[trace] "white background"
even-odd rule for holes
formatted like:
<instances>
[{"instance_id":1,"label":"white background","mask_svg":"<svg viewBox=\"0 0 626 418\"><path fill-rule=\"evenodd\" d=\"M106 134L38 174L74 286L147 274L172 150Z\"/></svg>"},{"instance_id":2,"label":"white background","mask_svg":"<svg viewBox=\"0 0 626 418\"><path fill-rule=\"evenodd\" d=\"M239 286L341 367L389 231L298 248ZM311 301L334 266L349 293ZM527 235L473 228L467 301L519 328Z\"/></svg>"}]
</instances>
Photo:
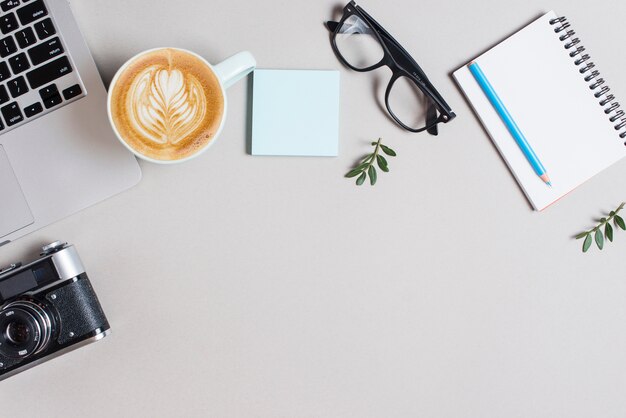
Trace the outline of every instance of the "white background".
<instances>
[{"instance_id":1,"label":"white background","mask_svg":"<svg viewBox=\"0 0 626 418\"><path fill-rule=\"evenodd\" d=\"M28 258L43 243L60 239L76 244L114 330L111 337L0 383L0 417L430 417L547 417L626 417L626 265L626 231L615 231L615 243L583 255L573 236L626 198L626 162L616 164L544 212L534 213L451 78L450 72L551 8L570 18L617 97L626 98L625 59L620 50L626 4L618 2L560 1L367 1L361 4L411 52L458 115L437 137L402 132L378 107L390 73L384 69L366 75L343 69L332 52L323 22L345 4L332 1L238 1L74 0L73 8L106 84L125 59L142 50L165 45L192 49L214 63L240 50L251 50L261 68L341 69L340 154L338 158L253 157L246 154L248 84L241 82L229 89L229 117L219 142L201 157L177 167L142 164L144 179L133 189L0 249L0 264ZM379 136L399 153L375 187L358 187L342 176Z\"/></svg>"}]
</instances>

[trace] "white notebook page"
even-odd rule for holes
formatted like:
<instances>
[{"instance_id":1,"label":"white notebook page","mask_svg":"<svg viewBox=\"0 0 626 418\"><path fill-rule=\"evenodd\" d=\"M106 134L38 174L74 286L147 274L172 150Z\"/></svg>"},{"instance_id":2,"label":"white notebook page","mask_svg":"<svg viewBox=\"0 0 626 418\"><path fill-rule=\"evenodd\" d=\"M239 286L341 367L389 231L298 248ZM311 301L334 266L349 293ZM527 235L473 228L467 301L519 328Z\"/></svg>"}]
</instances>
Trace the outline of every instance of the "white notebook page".
<instances>
[{"instance_id":1,"label":"white notebook page","mask_svg":"<svg viewBox=\"0 0 626 418\"><path fill-rule=\"evenodd\" d=\"M549 12L509 38L475 59L516 122L544 166L552 182L552 188L548 187L536 174L515 141L466 66L454 71L455 78L535 209L541 210L626 155L626 147L604 110L588 86L593 82L585 82L569 52L564 46L567 42L561 41L553 30L560 25L550 25L549 21L557 17L554 12ZM580 45L585 45L582 36Z\"/></svg>"}]
</instances>

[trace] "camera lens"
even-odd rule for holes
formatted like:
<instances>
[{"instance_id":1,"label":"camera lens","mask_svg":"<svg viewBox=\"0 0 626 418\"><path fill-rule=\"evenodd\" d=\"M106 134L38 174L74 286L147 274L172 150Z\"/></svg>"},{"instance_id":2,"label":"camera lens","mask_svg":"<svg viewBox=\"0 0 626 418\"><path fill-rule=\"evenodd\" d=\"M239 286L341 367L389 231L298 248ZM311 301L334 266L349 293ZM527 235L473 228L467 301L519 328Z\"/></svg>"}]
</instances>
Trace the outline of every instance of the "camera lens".
<instances>
[{"instance_id":1,"label":"camera lens","mask_svg":"<svg viewBox=\"0 0 626 418\"><path fill-rule=\"evenodd\" d=\"M8 341L15 345L21 345L25 343L29 340L31 332L29 326L24 322L20 321L18 322L13 322L8 324L6 331L6 337Z\"/></svg>"},{"instance_id":2,"label":"camera lens","mask_svg":"<svg viewBox=\"0 0 626 418\"><path fill-rule=\"evenodd\" d=\"M44 349L50 340L51 336L52 324L49 316L41 306L34 302L26 300L21 300L8 304L0 313L0 354L10 358L20 359L28 357L39 352Z\"/></svg>"}]
</instances>

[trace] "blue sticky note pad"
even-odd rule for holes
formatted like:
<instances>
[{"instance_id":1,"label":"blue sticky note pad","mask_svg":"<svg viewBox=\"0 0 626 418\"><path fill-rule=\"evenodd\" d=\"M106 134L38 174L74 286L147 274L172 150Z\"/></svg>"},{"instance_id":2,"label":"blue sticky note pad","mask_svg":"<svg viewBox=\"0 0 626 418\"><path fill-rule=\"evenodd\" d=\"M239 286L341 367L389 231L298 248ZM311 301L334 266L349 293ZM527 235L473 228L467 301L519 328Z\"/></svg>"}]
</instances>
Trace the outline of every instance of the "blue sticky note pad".
<instances>
[{"instance_id":1,"label":"blue sticky note pad","mask_svg":"<svg viewBox=\"0 0 626 418\"><path fill-rule=\"evenodd\" d=\"M339 72L327 70L280 70L258 69L254 71L253 88L253 95L251 153L255 155L296 156L338 156L339 81Z\"/></svg>"}]
</instances>

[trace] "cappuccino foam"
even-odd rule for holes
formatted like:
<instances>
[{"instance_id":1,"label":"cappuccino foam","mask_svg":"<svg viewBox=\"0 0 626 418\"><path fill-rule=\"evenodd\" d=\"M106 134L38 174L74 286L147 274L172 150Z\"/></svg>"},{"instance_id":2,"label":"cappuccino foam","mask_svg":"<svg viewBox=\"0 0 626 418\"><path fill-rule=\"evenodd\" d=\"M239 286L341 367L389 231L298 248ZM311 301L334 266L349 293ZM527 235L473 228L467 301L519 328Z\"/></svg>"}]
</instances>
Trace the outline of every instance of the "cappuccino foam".
<instances>
[{"instance_id":1,"label":"cappuccino foam","mask_svg":"<svg viewBox=\"0 0 626 418\"><path fill-rule=\"evenodd\" d=\"M209 144L219 128L224 112L224 99L219 81L214 73L206 63L194 55L177 49L165 48L142 54L129 63L118 76L112 91L110 101L110 112L117 131L127 144L139 153L151 158L161 160L176 160L189 157Z\"/></svg>"}]
</instances>

